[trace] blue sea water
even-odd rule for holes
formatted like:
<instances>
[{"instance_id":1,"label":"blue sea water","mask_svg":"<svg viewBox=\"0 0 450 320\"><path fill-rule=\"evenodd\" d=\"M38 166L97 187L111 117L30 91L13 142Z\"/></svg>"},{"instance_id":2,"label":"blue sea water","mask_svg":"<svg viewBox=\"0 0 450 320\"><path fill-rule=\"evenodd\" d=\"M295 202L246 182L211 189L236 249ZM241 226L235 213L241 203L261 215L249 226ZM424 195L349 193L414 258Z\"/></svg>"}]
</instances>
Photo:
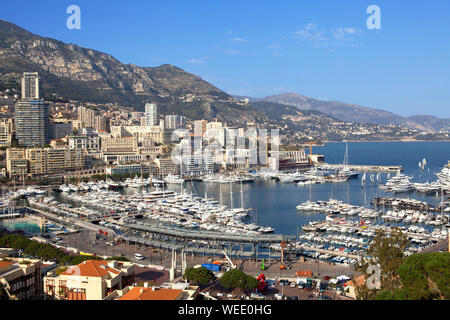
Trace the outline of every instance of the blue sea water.
<instances>
[{"instance_id":1,"label":"blue sea water","mask_svg":"<svg viewBox=\"0 0 450 320\"><path fill-rule=\"evenodd\" d=\"M253 184L246 184L242 186L244 206L248 208L254 208L252 218L257 224L274 227L276 233L295 235L298 227L310 221L326 218L324 214L307 214L297 212L296 206L308 200L315 201L333 198L356 205L370 207L370 201L377 196L392 196L379 187L379 183L372 184L368 178L365 189L361 188L361 175L359 178L345 183L333 184L320 184L309 186L299 186L295 184L283 184L268 180L257 181ZM384 142L382 143L349 143L349 164L370 165L402 165L405 174L413 177L412 182L424 182L437 180L436 175L450 159L450 142ZM232 185L232 196L229 185L190 183L184 186L194 191L200 196L206 195L219 200L221 192L223 204L230 206L233 198L233 207L241 207L241 185ZM313 152L317 154L324 154L327 163L343 163L346 145L345 143L330 143L322 147L313 148ZM427 196L413 192L395 196L403 198L413 198L436 205L441 198L435 195ZM427 166L423 172L417 165L423 158L427 158ZM387 179L387 174L383 173L380 184L384 184ZM177 190L177 186L172 186L173 190Z\"/></svg>"}]
</instances>

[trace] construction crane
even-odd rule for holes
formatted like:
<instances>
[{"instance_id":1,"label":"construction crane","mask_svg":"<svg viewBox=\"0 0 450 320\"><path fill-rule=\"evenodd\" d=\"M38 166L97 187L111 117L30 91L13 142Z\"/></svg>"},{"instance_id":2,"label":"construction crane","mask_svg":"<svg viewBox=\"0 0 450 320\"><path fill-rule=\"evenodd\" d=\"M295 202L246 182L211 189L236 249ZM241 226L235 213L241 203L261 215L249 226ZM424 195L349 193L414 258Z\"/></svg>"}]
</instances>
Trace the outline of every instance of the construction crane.
<instances>
[{"instance_id":1,"label":"construction crane","mask_svg":"<svg viewBox=\"0 0 450 320\"><path fill-rule=\"evenodd\" d=\"M281 262L280 269L283 270L287 267L284 264L284 249L286 245L286 242L284 241L280 243L281 247Z\"/></svg>"},{"instance_id":2,"label":"construction crane","mask_svg":"<svg viewBox=\"0 0 450 320\"><path fill-rule=\"evenodd\" d=\"M310 165L313 165L312 154L312 148L313 146L317 146L319 145L315 142L310 142L306 144L309 146L309 155Z\"/></svg>"},{"instance_id":3,"label":"construction crane","mask_svg":"<svg viewBox=\"0 0 450 320\"><path fill-rule=\"evenodd\" d=\"M236 267L225 251L223 251L223 253L226 259L230 265L232 269L235 269Z\"/></svg>"}]
</instances>

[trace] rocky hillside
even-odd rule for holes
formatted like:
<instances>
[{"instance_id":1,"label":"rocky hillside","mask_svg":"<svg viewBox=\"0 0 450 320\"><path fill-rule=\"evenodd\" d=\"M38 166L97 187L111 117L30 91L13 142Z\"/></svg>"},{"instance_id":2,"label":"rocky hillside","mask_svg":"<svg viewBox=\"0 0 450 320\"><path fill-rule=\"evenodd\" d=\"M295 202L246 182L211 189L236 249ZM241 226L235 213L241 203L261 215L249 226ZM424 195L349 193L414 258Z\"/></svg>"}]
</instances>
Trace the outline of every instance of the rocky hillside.
<instances>
[{"instance_id":1,"label":"rocky hillside","mask_svg":"<svg viewBox=\"0 0 450 320\"><path fill-rule=\"evenodd\" d=\"M264 101L273 102L296 107L301 110L315 110L334 117L340 120L348 122L369 123L384 125L387 124L396 124L423 131L436 132L442 130L450 130L450 119L441 119L431 116L420 116L402 117L393 113L388 111L363 107L356 105L333 101L323 101L307 97L294 93L286 93L278 95L271 96L261 99L252 99L252 101Z\"/></svg>"},{"instance_id":2,"label":"rocky hillside","mask_svg":"<svg viewBox=\"0 0 450 320\"><path fill-rule=\"evenodd\" d=\"M176 112L195 118L202 118L211 119L215 118L235 124L243 123L247 121L262 121L267 119L266 115L240 103L230 96L197 76L171 65L164 65L152 68L133 65L125 65L110 55L90 49L35 35L11 23L0 20L0 81L19 80L22 72L40 72L42 94L56 94L68 99L101 103L114 102L141 110L147 102L154 102L160 106L163 113Z\"/></svg>"}]
</instances>

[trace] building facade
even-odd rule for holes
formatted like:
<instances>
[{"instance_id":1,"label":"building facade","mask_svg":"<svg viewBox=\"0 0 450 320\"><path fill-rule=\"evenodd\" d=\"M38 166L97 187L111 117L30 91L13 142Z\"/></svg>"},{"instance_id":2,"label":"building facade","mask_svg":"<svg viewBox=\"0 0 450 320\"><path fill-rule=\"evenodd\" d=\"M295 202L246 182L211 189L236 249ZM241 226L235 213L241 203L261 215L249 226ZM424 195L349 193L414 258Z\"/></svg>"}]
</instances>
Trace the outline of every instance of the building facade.
<instances>
[{"instance_id":1,"label":"building facade","mask_svg":"<svg viewBox=\"0 0 450 320\"><path fill-rule=\"evenodd\" d=\"M70 136L73 132L73 128L72 123L68 122L52 122L51 125L51 139L62 139L62 138Z\"/></svg>"},{"instance_id":2,"label":"building facade","mask_svg":"<svg viewBox=\"0 0 450 320\"><path fill-rule=\"evenodd\" d=\"M186 127L186 119L184 116L176 115L166 115L164 125L165 123L165 129L174 130L181 129L185 129Z\"/></svg>"},{"instance_id":3,"label":"building facade","mask_svg":"<svg viewBox=\"0 0 450 320\"><path fill-rule=\"evenodd\" d=\"M13 300L26 300L40 298L42 293L42 276L41 271L42 261L37 259L7 258L9 259L0 259L0 282L4 287L9 298Z\"/></svg>"},{"instance_id":4,"label":"building facade","mask_svg":"<svg viewBox=\"0 0 450 320\"><path fill-rule=\"evenodd\" d=\"M149 103L145 105L145 116L146 122L145 120L146 126L158 126L159 124L159 120L158 116L157 105L155 104L149 104Z\"/></svg>"},{"instance_id":5,"label":"building facade","mask_svg":"<svg viewBox=\"0 0 450 320\"><path fill-rule=\"evenodd\" d=\"M44 292L47 299L64 300L102 300L116 290L120 290L134 283L135 271L135 265L128 262L107 261L97 260L88 260L76 266L71 266L59 273L56 271L48 274L44 279Z\"/></svg>"},{"instance_id":6,"label":"building facade","mask_svg":"<svg viewBox=\"0 0 450 320\"><path fill-rule=\"evenodd\" d=\"M137 138L133 137L126 137L122 138L101 138L101 151L105 154L117 154L136 153L138 149L138 143Z\"/></svg>"},{"instance_id":7,"label":"building facade","mask_svg":"<svg viewBox=\"0 0 450 320\"><path fill-rule=\"evenodd\" d=\"M26 158L25 149L10 148L6 150L6 167L9 177L12 177L26 175L28 172L28 162Z\"/></svg>"},{"instance_id":8,"label":"building facade","mask_svg":"<svg viewBox=\"0 0 450 320\"><path fill-rule=\"evenodd\" d=\"M79 170L85 168L85 153L81 150L75 150L67 148L32 148L30 149L26 149L26 158L28 162L29 172L32 175L43 175L62 172L70 170Z\"/></svg>"},{"instance_id":9,"label":"building facade","mask_svg":"<svg viewBox=\"0 0 450 320\"><path fill-rule=\"evenodd\" d=\"M21 80L22 98L22 99L26 100L27 99L36 100L34 99L39 99L39 77L38 73L36 73L24 72Z\"/></svg>"},{"instance_id":10,"label":"building facade","mask_svg":"<svg viewBox=\"0 0 450 320\"><path fill-rule=\"evenodd\" d=\"M49 111L48 104L42 100L21 100L16 103L15 110L16 136L18 143L26 147L44 147L50 140L50 134Z\"/></svg>"},{"instance_id":11,"label":"building facade","mask_svg":"<svg viewBox=\"0 0 450 320\"><path fill-rule=\"evenodd\" d=\"M10 146L12 142L13 128L13 120L12 118L9 118L5 119L0 119L0 146Z\"/></svg>"}]
</instances>

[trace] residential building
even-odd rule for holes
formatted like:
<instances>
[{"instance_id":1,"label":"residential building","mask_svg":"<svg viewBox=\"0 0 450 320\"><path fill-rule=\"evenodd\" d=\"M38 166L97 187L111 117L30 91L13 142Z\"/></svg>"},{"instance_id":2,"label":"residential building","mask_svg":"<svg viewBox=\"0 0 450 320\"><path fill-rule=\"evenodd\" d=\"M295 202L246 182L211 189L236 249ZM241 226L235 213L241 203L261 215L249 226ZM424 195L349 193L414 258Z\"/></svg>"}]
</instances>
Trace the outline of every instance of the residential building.
<instances>
[{"instance_id":1,"label":"residential building","mask_svg":"<svg viewBox=\"0 0 450 320\"><path fill-rule=\"evenodd\" d=\"M145 120L146 126L158 126L159 124L159 120L158 116L157 105L155 104L149 104L149 103L145 105L145 114L146 122Z\"/></svg>"},{"instance_id":2,"label":"residential building","mask_svg":"<svg viewBox=\"0 0 450 320\"><path fill-rule=\"evenodd\" d=\"M73 133L73 128L72 123L68 122L52 122L51 125L51 139L60 139L62 138L67 137Z\"/></svg>"},{"instance_id":3,"label":"residential building","mask_svg":"<svg viewBox=\"0 0 450 320\"><path fill-rule=\"evenodd\" d=\"M223 127L221 122L212 122L207 124L206 138L210 141L214 141L218 142L221 146L225 146L226 139L225 141L226 131L224 127Z\"/></svg>"},{"instance_id":4,"label":"residential building","mask_svg":"<svg viewBox=\"0 0 450 320\"><path fill-rule=\"evenodd\" d=\"M47 299L66 300L102 300L116 290L121 290L134 283L135 273L135 265L129 262L108 261L100 260L88 260L76 266L70 266L65 269L58 269L48 274L44 279L44 292Z\"/></svg>"},{"instance_id":5,"label":"residential building","mask_svg":"<svg viewBox=\"0 0 450 320\"><path fill-rule=\"evenodd\" d=\"M178 129L185 129L186 127L186 119L184 116L176 115L166 115L165 118L165 129L177 130Z\"/></svg>"},{"instance_id":6,"label":"residential building","mask_svg":"<svg viewBox=\"0 0 450 320\"><path fill-rule=\"evenodd\" d=\"M6 167L9 177L20 176L28 173L28 162L25 153L25 149L10 148L6 150Z\"/></svg>"},{"instance_id":7,"label":"residential building","mask_svg":"<svg viewBox=\"0 0 450 320\"><path fill-rule=\"evenodd\" d=\"M198 120L194 121L194 133L197 134L204 135L206 134L208 121L206 120Z\"/></svg>"},{"instance_id":8,"label":"residential building","mask_svg":"<svg viewBox=\"0 0 450 320\"><path fill-rule=\"evenodd\" d=\"M42 276L41 271L42 261L37 259L9 258L2 258L0 261L0 284L2 284L10 300L24 300L35 299L41 297L42 291Z\"/></svg>"},{"instance_id":9,"label":"residential building","mask_svg":"<svg viewBox=\"0 0 450 320\"><path fill-rule=\"evenodd\" d=\"M21 100L16 103L15 110L16 136L19 144L28 147L42 147L50 141L50 132L48 104L42 100Z\"/></svg>"},{"instance_id":10,"label":"residential building","mask_svg":"<svg viewBox=\"0 0 450 320\"><path fill-rule=\"evenodd\" d=\"M94 128L95 126L95 119L97 115L97 111L89 109L83 106L81 106L77 108L78 119L80 122L82 127L87 128Z\"/></svg>"},{"instance_id":11,"label":"residential building","mask_svg":"<svg viewBox=\"0 0 450 320\"><path fill-rule=\"evenodd\" d=\"M13 119L11 118L6 118L4 119L0 119L0 146L10 146L12 142L12 138L13 132L12 134L13 126Z\"/></svg>"},{"instance_id":12,"label":"residential building","mask_svg":"<svg viewBox=\"0 0 450 320\"><path fill-rule=\"evenodd\" d=\"M176 160L180 165L181 176L199 176L214 173L214 157L211 155L188 155L186 156L178 156Z\"/></svg>"},{"instance_id":13,"label":"residential building","mask_svg":"<svg viewBox=\"0 0 450 320\"><path fill-rule=\"evenodd\" d=\"M96 116L94 119L94 124L93 128L98 131L105 132L110 132L110 120L108 117L100 116Z\"/></svg>"},{"instance_id":14,"label":"residential building","mask_svg":"<svg viewBox=\"0 0 450 320\"><path fill-rule=\"evenodd\" d=\"M39 99L39 77L38 73L36 73L24 72L21 80L22 98L23 99L30 99L32 100Z\"/></svg>"},{"instance_id":15,"label":"residential building","mask_svg":"<svg viewBox=\"0 0 450 320\"><path fill-rule=\"evenodd\" d=\"M163 158L159 159L155 159L154 161L157 165L159 169L159 175L162 176L166 176L170 174L175 175L179 175L180 173L180 165L171 160L173 159L171 158Z\"/></svg>"},{"instance_id":16,"label":"residential building","mask_svg":"<svg viewBox=\"0 0 450 320\"><path fill-rule=\"evenodd\" d=\"M32 175L42 175L54 173L64 172L64 171L80 169L84 168L86 159L84 151L65 148L33 148L31 149L26 149L26 159L28 160L29 172Z\"/></svg>"}]
</instances>

